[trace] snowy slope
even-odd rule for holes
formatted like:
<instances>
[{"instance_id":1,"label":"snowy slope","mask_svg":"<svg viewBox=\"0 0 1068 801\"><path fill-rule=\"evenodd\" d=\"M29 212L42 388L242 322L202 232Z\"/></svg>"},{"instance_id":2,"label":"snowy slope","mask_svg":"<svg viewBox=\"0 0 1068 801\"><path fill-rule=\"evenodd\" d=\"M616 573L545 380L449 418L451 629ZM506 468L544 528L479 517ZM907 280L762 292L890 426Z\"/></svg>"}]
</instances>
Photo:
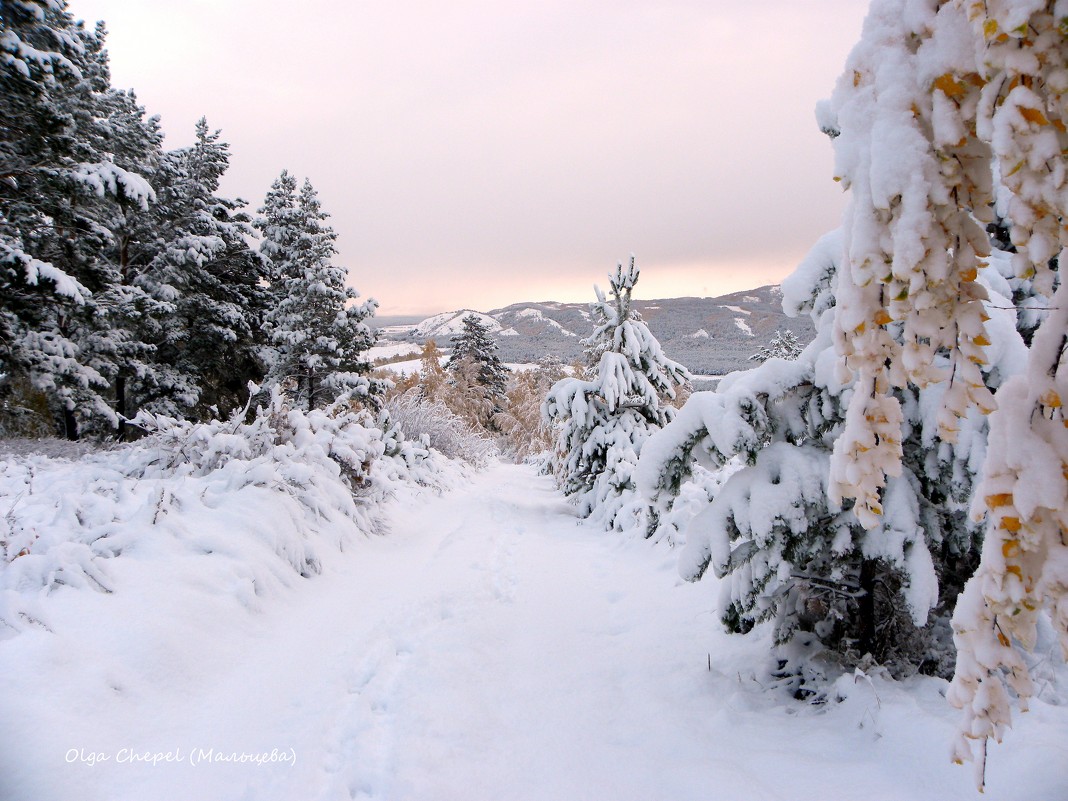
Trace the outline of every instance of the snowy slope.
<instances>
[{"instance_id":1,"label":"snowy slope","mask_svg":"<svg viewBox=\"0 0 1068 801\"><path fill-rule=\"evenodd\" d=\"M757 667L769 645L762 637L732 638L720 633L713 615L716 586L679 582L673 552L599 533L576 519L544 478L526 466L496 466L466 487L440 497L402 495L391 511L391 533L322 553L322 575L296 583L250 610L228 601L212 575L198 595L170 598L167 563L136 565L112 594L62 588L41 599L51 630L33 627L0 644L0 799L99 801L366 799L457 801L518 799L648 799L947 801L977 798L968 770L951 766L946 755L956 716L941 697L946 683L927 678L898 684L846 676L836 688L843 701L815 709L759 686ZM1068 734L1067 711L1038 702L990 757L988 797L1007 801L1060 798L1068 779L1062 748ZM266 763L218 761L221 756L262 760Z\"/></svg>"},{"instance_id":2,"label":"snowy slope","mask_svg":"<svg viewBox=\"0 0 1068 801\"><path fill-rule=\"evenodd\" d=\"M421 340L447 338L459 334L463 329L463 319L470 315L474 316L491 332L501 331L502 325L498 320L488 315L470 310L461 310L432 316L415 326L411 333Z\"/></svg>"}]
</instances>

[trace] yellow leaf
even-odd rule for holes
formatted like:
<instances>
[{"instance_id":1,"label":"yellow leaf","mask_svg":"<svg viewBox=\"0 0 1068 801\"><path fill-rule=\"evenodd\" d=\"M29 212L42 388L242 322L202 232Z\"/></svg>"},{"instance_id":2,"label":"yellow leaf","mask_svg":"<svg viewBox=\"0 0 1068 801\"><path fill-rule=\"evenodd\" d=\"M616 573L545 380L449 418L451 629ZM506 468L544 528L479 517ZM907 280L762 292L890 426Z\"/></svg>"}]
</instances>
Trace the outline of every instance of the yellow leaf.
<instances>
[{"instance_id":1,"label":"yellow leaf","mask_svg":"<svg viewBox=\"0 0 1068 801\"><path fill-rule=\"evenodd\" d=\"M951 98L962 98L966 93L966 86L949 73L945 73L937 78L933 83L933 88L940 90L947 96Z\"/></svg>"},{"instance_id":2,"label":"yellow leaf","mask_svg":"<svg viewBox=\"0 0 1068 801\"><path fill-rule=\"evenodd\" d=\"M1010 558L1019 554L1020 551L1019 546L1019 539L1008 539L1003 542L1002 546L1003 556L1006 558Z\"/></svg>"},{"instance_id":3,"label":"yellow leaf","mask_svg":"<svg viewBox=\"0 0 1068 801\"><path fill-rule=\"evenodd\" d=\"M1019 107L1020 113L1028 122L1039 125L1048 125L1049 121L1042 112L1038 109L1022 106Z\"/></svg>"},{"instance_id":4,"label":"yellow leaf","mask_svg":"<svg viewBox=\"0 0 1068 801\"><path fill-rule=\"evenodd\" d=\"M1010 642L1006 636L1000 631L997 631L997 638L1000 644L1006 647L1010 647Z\"/></svg>"},{"instance_id":5,"label":"yellow leaf","mask_svg":"<svg viewBox=\"0 0 1068 801\"><path fill-rule=\"evenodd\" d=\"M874 323L878 325L885 325L893 321L888 312L884 309L880 309L876 314L874 318Z\"/></svg>"},{"instance_id":6,"label":"yellow leaf","mask_svg":"<svg viewBox=\"0 0 1068 801\"><path fill-rule=\"evenodd\" d=\"M862 75L859 71L854 70L853 77L853 86L858 87L861 81Z\"/></svg>"},{"instance_id":7,"label":"yellow leaf","mask_svg":"<svg viewBox=\"0 0 1068 801\"><path fill-rule=\"evenodd\" d=\"M1026 160L1022 160L1015 164L1011 169L1006 175L1006 177L1009 177L1020 171L1026 164Z\"/></svg>"},{"instance_id":8,"label":"yellow leaf","mask_svg":"<svg viewBox=\"0 0 1068 801\"><path fill-rule=\"evenodd\" d=\"M989 339L984 334L980 334L972 340L975 345L982 346L987 346L991 344Z\"/></svg>"},{"instance_id":9,"label":"yellow leaf","mask_svg":"<svg viewBox=\"0 0 1068 801\"><path fill-rule=\"evenodd\" d=\"M974 282L977 278L977 268L973 266L963 271L960 276L962 281L969 282Z\"/></svg>"},{"instance_id":10,"label":"yellow leaf","mask_svg":"<svg viewBox=\"0 0 1068 801\"><path fill-rule=\"evenodd\" d=\"M1048 408L1060 408L1062 403L1058 393L1052 389L1043 394L1039 400L1042 405Z\"/></svg>"},{"instance_id":11,"label":"yellow leaf","mask_svg":"<svg viewBox=\"0 0 1068 801\"><path fill-rule=\"evenodd\" d=\"M996 20L992 19L988 19L983 25L983 29L984 37L988 40L994 37L998 30L998 26Z\"/></svg>"},{"instance_id":12,"label":"yellow leaf","mask_svg":"<svg viewBox=\"0 0 1068 801\"><path fill-rule=\"evenodd\" d=\"M1007 516L1000 519L1001 528L1012 533L1018 532L1022 526L1021 522L1018 517Z\"/></svg>"},{"instance_id":13,"label":"yellow leaf","mask_svg":"<svg viewBox=\"0 0 1068 801\"><path fill-rule=\"evenodd\" d=\"M854 333L858 334L863 334L866 329L866 323L862 322L856 328Z\"/></svg>"},{"instance_id":14,"label":"yellow leaf","mask_svg":"<svg viewBox=\"0 0 1068 801\"><path fill-rule=\"evenodd\" d=\"M986 496L984 500L988 508L992 509L1012 505L1013 499L1012 493L999 493Z\"/></svg>"}]
</instances>

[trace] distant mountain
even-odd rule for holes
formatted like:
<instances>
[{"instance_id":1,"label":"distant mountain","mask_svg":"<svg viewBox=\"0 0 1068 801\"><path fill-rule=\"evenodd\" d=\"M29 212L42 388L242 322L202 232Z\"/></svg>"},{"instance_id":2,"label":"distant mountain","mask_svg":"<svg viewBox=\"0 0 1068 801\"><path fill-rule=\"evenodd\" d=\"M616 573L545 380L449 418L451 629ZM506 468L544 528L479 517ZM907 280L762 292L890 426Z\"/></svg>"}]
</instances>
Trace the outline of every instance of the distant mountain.
<instances>
[{"instance_id":1,"label":"distant mountain","mask_svg":"<svg viewBox=\"0 0 1068 801\"><path fill-rule=\"evenodd\" d=\"M427 318L414 327L412 331L413 335L420 340L434 339L439 342L447 340L461 332L463 328L463 319L470 315L474 316L492 333L499 333L502 328L501 323L490 314L485 314L467 309L457 311L442 313Z\"/></svg>"},{"instance_id":2,"label":"distant mountain","mask_svg":"<svg viewBox=\"0 0 1068 801\"><path fill-rule=\"evenodd\" d=\"M717 375L754 366L748 357L770 342L777 330L791 330L803 344L814 338L814 329L808 317L788 319L782 311L779 286L766 286L714 298L678 298L642 301L635 300L634 305L670 357L686 365L694 374ZM475 313L495 335L503 361L515 363L532 363L549 354L569 363L582 356L582 339L594 330L588 303L562 303L548 301L519 303L484 313L462 310L436 315L411 326L393 326L383 332L386 342L422 342L432 337L443 347L462 327L462 317Z\"/></svg>"}]
</instances>

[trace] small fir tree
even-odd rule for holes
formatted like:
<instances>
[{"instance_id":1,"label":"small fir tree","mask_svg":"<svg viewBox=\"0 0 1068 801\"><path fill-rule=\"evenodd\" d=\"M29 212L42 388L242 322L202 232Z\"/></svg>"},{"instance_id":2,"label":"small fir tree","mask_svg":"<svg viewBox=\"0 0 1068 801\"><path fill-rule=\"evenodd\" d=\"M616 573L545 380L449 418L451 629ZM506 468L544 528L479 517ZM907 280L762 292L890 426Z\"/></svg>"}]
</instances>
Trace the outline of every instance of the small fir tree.
<instances>
[{"instance_id":1,"label":"small fir tree","mask_svg":"<svg viewBox=\"0 0 1068 801\"><path fill-rule=\"evenodd\" d=\"M665 356L659 343L631 306L631 294L640 274L632 257L626 270L621 263L610 277L611 301L596 287L597 302L590 306L598 325L586 344L601 353L595 375L588 380L566 377L552 386L542 407L543 418L557 433L552 467L560 486L584 516L595 515L607 528L626 529L636 524L630 512L623 514L624 507L634 511L632 474L643 445L649 435L669 421L674 410L662 402L675 396L675 388L691 379L687 369Z\"/></svg>"},{"instance_id":2,"label":"small fir tree","mask_svg":"<svg viewBox=\"0 0 1068 801\"><path fill-rule=\"evenodd\" d=\"M761 363L773 358L788 360L795 360L804 349L791 330L777 330L771 341L748 358Z\"/></svg>"},{"instance_id":3,"label":"small fir tree","mask_svg":"<svg viewBox=\"0 0 1068 801\"><path fill-rule=\"evenodd\" d=\"M452 344L452 350L445 369L455 372L459 364L466 360L472 362L476 369L476 383L483 387L487 396L492 399L497 399L503 396L508 379L508 370L503 364L497 354L498 348L490 333L489 327L476 315L468 314L462 320L463 328Z\"/></svg>"}]
</instances>

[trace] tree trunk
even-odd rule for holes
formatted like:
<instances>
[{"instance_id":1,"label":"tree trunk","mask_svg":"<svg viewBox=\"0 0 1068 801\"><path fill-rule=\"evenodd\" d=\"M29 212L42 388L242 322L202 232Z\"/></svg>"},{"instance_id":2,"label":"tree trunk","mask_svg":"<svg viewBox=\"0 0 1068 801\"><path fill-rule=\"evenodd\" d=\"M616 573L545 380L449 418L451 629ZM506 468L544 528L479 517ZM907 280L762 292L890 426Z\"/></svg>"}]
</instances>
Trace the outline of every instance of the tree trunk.
<instances>
[{"instance_id":1,"label":"tree trunk","mask_svg":"<svg viewBox=\"0 0 1068 801\"><path fill-rule=\"evenodd\" d=\"M858 638L861 655L869 653L875 656L876 645L875 641L876 637L875 581L877 576L877 566L875 560L863 559L861 565L859 581L862 594L858 601Z\"/></svg>"},{"instance_id":2,"label":"tree trunk","mask_svg":"<svg viewBox=\"0 0 1068 801\"><path fill-rule=\"evenodd\" d=\"M116 378L116 386L115 390L116 394L115 410L119 418L117 432L117 439L124 442L127 432L127 427L125 419L127 412L127 379L124 371L120 370Z\"/></svg>"},{"instance_id":3,"label":"tree trunk","mask_svg":"<svg viewBox=\"0 0 1068 801\"><path fill-rule=\"evenodd\" d=\"M79 439L78 427L77 422L72 410L65 408L63 410L63 416L65 435L68 440L75 441Z\"/></svg>"}]
</instances>

